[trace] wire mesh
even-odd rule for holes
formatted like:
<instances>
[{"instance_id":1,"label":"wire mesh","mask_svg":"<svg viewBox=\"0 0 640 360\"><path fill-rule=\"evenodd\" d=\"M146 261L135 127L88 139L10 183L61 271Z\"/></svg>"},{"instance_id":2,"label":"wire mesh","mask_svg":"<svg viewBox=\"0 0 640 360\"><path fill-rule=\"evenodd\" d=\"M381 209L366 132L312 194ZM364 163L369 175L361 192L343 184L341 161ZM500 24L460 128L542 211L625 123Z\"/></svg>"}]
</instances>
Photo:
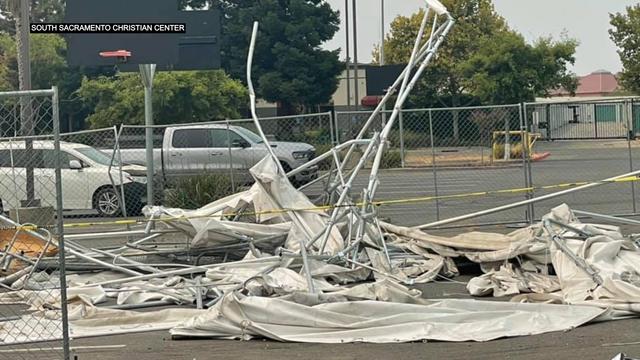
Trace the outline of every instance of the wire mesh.
<instances>
[{"instance_id":1,"label":"wire mesh","mask_svg":"<svg viewBox=\"0 0 640 360\"><path fill-rule=\"evenodd\" d=\"M36 359L69 358L68 337L64 320L67 311L63 301L66 297L66 286L61 286L65 278L64 268L59 268L60 260L64 258L62 243L61 219L57 214L59 197L63 195L58 191L59 173L59 158L56 150L57 108L55 90L13 93L0 93L0 323L0 358L21 359ZM27 228L18 226L20 224L33 226ZM43 302L52 305L44 307Z\"/></svg>"},{"instance_id":2,"label":"wire mesh","mask_svg":"<svg viewBox=\"0 0 640 360\"><path fill-rule=\"evenodd\" d=\"M249 187L254 182L249 170L268 154L268 150L260 137L256 134L253 122L249 118L219 122L153 126L154 164L154 204L189 209L195 209L215 200ZM274 151L286 172L291 171L331 148L333 143L332 118L329 113L260 119ZM116 158L124 164L123 172L134 175L126 169L132 166L146 167L145 142L145 126L123 126L119 134ZM291 179L295 184L302 185L318 177L321 164L304 171ZM145 187L131 189L131 195L145 205L147 196Z\"/></svg>"},{"instance_id":3,"label":"wire mesh","mask_svg":"<svg viewBox=\"0 0 640 360\"><path fill-rule=\"evenodd\" d=\"M633 171L636 153L634 140L637 129L634 118L634 105L632 99L591 102L539 104L527 104L527 119L533 131L539 131L547 141L541 142L536 146L536 152L549 156L545 160L532 163L532 174L533 186L538 187L552 184L563 183L599 181L612 176ZM577 209L610 214L629 214L637 212L635 188L636 184L632 182L607 184L588 190L579 192L536 204L536 214L542 215L556 204L564 202ZM536 195L548 192L537 190Z\"/></svg>"}]
</instances>

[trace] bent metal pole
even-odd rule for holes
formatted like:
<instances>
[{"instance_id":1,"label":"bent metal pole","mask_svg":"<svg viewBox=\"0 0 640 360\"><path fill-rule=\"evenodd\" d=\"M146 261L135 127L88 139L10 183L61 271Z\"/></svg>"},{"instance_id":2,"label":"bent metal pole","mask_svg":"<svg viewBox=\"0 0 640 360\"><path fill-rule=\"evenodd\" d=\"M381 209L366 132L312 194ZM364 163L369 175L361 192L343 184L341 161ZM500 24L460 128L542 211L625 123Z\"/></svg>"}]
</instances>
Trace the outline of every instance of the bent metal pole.
<instances>
[{"instance_id":1,"label":"bent metal pole","mask_svg":"<svg viewBox=\"0 0 640 360\"><path fill-rule=\"evenodd\" d=\"M640 170L620 175L595 182L579 186L574 188L561 191L509 204L456 217L417 226L414 228L421 229L432 228L438 226L449 224L474 218L499 212L534 203L555 198L561 196L571 193L592 188L613 182L620 179L640 175Z\"/></svg>"},{"instance_id":2,"label":"bent metal pole","mask_svg":"<svg viewBox=\"0 0 640 360\"><path fill-rule=\"evenodd\" d=\"M283 167L270 144L262 129L256 110L256 96L253 85L252 78L252 65L259 24L256 20L253 25L252 35L249 48L249 52L247 60L247 70L246 68L247 84L249 89L251 113L254 124L264 144L268 150L271 157L277 168L280 175L287 175ZM308 284L309 292L316 293L308 261L305 237L299 237L300 249L303 261L303 266L306 279ZM304 233L307 239L311 239L313 235L309 226L303 218L295 211L287 211L287 212L294 224L300 228ZM272 198L272 200L278 208L283 208L279 203L277 199Z\"/></svg>"}]
</instances>

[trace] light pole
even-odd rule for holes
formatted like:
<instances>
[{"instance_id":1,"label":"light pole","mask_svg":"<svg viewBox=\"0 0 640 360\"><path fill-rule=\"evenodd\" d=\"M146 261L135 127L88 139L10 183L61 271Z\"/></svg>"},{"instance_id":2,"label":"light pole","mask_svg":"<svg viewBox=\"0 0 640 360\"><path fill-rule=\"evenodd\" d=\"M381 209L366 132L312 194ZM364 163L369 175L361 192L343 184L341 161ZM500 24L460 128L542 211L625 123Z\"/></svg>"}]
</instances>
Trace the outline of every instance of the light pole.
<instances>
[{"instance_id":1,"label":"light pole","mask_svg":"<svg viewBox=\"0 0 640 360\"><path fill-rule=\"evenodd\" d=\"M384 0L381 0L381 26L379 56L379 64L381 67L385 65L384 52L384 47L385 27L385 23L384 16L385 12L384 5ZM386 103L382 109L381 117L383 126L386 124ZM402 113L400 113L400 122L402 125Z\"/></svg>"},{"instance_id":2,"label":"light pole","mask_svg":"<svg viewBox=\"0 0 640 360\"><path fill-rule=\"evenodd\" d=\"M356 0L352 0L352 5L353 27L353 37L354 59L354 79L355 87L354 91L355 97L355 111L359 111L359 84L358 63L358 59L357 36L357 9Z\"/></svg>"},{"instance_id":3,"label":"light pole","mask_svg":"<svg viewBox=\"0 0 640 360\"><path fill-rule=\"evenodd\" d=\"M385 63L384 54L384 48L385 26L385 15L384 17L385 11L384 0L381 0L381 26L380 41L379 62L382 67Z\"/></svg>"},{"instance_id":4,"label":"light pole","mask_svg":"<svg viewBox=\"0 0 640 360\"><path fill-rule=\"evenodd\" d=\"M14 8L16 31L17 56L19 83L19 90L24 91L31 90L30 42L29 36L30 20L29 16L30 10L30 0L15 0L13 4ZM23 96L20 101L21 135L25 137L25 160L28 165L26 168L26 192L27 200L21 202L21 207L36 207L40 206L39 201L35 199L34 177L34 169L32 165L33 149L33 139L29 137L34 135L33 113L31 101L31 97Z\"/></svg>"},{"instance_id":5,"label":"light pole","mask_svg":"<svg viewBox=\"0 0 640 360\"><path fill-rule=\"evenodd\" d=\"M347 95L347 111L351 111L351 87L350 64L350 50L349 45L350 45L349 22L349 7L348 0L344 0L345 8L344 13L345 23L346 45L346 73Z\"/></svg>"}]
</instances>

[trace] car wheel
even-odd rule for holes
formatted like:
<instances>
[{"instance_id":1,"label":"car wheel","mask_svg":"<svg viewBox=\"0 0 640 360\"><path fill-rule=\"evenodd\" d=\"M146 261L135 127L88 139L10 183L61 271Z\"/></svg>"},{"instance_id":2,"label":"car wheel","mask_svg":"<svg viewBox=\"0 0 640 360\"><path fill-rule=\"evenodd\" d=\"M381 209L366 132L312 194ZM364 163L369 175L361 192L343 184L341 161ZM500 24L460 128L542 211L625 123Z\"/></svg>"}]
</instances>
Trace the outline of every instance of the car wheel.
<instances>
[{"instance_id":1,"label":"car wheel","mask_svg":"<svg viewBox=\"0 0 640 360\"><path fill-rule=\"evenodd\" d=\"M94 207L97 211L100 216L107 217L111 217L120 215L121 213L120 199L118 195L115 190L109 187L105 187L107 188L103 188L96 193L94 200Z\"/></svg>"}]
</instances>

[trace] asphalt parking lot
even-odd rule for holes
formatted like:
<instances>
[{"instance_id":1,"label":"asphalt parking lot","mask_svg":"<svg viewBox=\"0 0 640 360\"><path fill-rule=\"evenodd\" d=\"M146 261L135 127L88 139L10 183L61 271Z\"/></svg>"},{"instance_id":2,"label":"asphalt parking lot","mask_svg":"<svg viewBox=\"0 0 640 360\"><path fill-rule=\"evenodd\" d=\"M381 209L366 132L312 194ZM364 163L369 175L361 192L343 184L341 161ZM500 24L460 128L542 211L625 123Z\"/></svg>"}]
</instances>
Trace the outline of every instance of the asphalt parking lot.
<instances>
[{"instance_id":1,"label":"asphalt parking lot","mask_svg":"<svg viewBox=\"0 0 640 360\"><path fill-rule=\"evenodd\" d=\"M387 169L381 171L379 176L380 184L376 200L392 200L460 194L483 191L525 188L525 172L522 164L516 163L505 166L481 167L437 168L435 175L433 168ZM532 180L535 187L585 181L594 181L629 172L640 164L640 147L626 148L626 141L614 140L595 141L567 141L541 142L536 145L536 153L550 152L549 158L532 164ZM381 206L379 212L382 218L400 225L413 226L487 209L525 199L525 192L516 192L512 194L497 194L486 196L472 196L464 198L423 201ZM534 215L537 219L558 204L565 202L575 209L612 214L631 214L640 209L640 188L634 183L609 184L535 204ZM524 207L468 221L464 224L511 222L523 221L526 217ZM118 219L99 218L94 215L71 213L65 218L66 223L111 221ZM354 194L367 185L369 173L363 170L354 183ZM310 196L321 194L323 187L319 184L308 188L305 193ZM105 231L122 229L122 225L98 227ZM563 189L536 190L535 195L545 194ZM71 229L70 232L86 231ZM628 161L631 152L632 162ZM634 191L638 198L634 199Z\"/></svg>"},{"instance_id":2,"label":"asphalt parking lot","mask_svg":"<svg viewBox=\"0 0 640 360\"><path fill-rule=\"evenodd\" d=\"M393 344L354 344L334 345L281 343L259 340L245 342L213 340L171 340L167 331L74 340L71 345L79 348L75 353L79 358L100 360L130 358L133 353L137 359L209 359L214 358L269 359L292 358L301 359L320 358L343 359L385 359L395 357L411 359L538 359L542 358L597 359L610 359L622 351L630 356L640 356L640 343L637 335L640 330L640 322L636 319L591 324L566 332L505 339L482 343L448 343L440 342ZM552 152L550 159L534 164L534 183L544 185L575 181L596 180L629 171L628 150L600 143L598 148L577 146L582 144L556 142L545 144L544 150ZM497 168L438 169L439 193L449 194L520 186L523 179L523 169L518 166ZM604 186L546 203L539 207L538 216L547 208L566 202L574 208L611 213L624 213L633 210L630 183ZM386 170L381 173L380 199L392 199L431 195L435 191L431 169L406 169L402 170ZM420 203L380 210L394 222L405 225L414 225L433 220L436 216L432 204ZM485 198L469 201L459 200L441 203L441 218L455 214L462 214L510 202L515 198L506 196ZM469 275L456 278L454 282L430 283L420 287L425 298L469 297L463 283L469 279ZM505 227L486 227L473 230L505 232L510 230ZM88 246L107 246L104 239L84 242ZM79 222L105 219L73 217L66 222ZM521 210L516 210L496 219L522 216ZM368 177L364 174L357 180L356 189L366 183ZM445 234L455 234L471 228L440 231ZM640 232L636 227L625 227L625 233ZM107 349L86 349L91 346L113 346ZM113 230L109 225L95 228L101 231ZM310 188L309 193L317 192L320 188ZM115 244L122 240L110 240ZM71 231L87 231L82 229L75 229ZM634 155L639 151L633 148Z\"/></svg>"}]
</instances>

